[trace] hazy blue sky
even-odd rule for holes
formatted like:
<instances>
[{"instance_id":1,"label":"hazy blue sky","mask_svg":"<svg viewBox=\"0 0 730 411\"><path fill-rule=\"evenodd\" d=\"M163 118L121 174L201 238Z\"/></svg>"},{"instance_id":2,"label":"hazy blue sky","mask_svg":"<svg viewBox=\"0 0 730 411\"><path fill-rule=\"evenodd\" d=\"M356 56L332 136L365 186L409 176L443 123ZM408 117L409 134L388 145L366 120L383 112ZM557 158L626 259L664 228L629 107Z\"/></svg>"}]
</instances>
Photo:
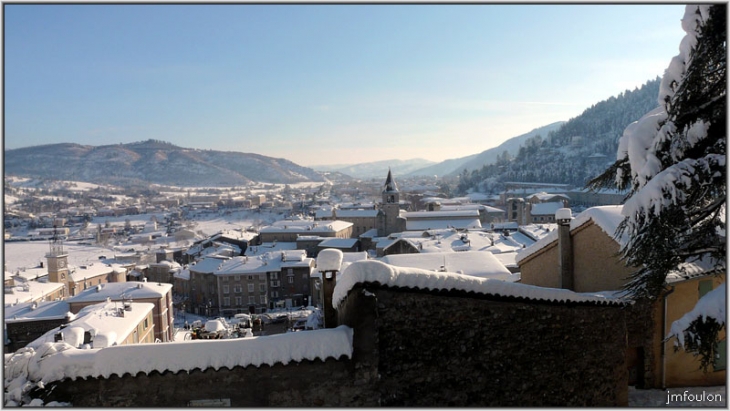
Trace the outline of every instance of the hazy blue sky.
<instances>
[{"instance_id":1,"label":"hazy blue sky","mask_svg":"<svg viewBox=\"0 0 730 411\"><path fill-rule=\"evenodd\" d=\"M288 159L305 166L416 158L438 161L475 154L542 125L575 117L591 105L663 74L684 35L680 21L684 13L684 5L262 5L240 4L216 5L56 5L4 4L5 149L62 142L96 145L126 143L154 138L185 147L247 152Z\"/></svg>"}]
</instances>

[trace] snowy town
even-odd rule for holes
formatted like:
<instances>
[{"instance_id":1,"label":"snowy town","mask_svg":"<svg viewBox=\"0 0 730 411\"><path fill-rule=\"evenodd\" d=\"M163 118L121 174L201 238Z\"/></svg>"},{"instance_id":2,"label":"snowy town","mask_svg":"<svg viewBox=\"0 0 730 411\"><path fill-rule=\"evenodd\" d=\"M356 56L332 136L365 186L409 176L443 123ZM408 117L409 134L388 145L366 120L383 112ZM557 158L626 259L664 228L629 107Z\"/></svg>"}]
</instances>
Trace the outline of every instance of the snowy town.
<instances>
[{"instance_id":1,"label":"snowy town","mask_svg":"<svg viewBox=\"0 0 730 411\"><path fill-rule=\"evenodd\" d=\"M146 188L4 175L4 407L284 407L477 406L726 407L726 187L725 140L706 118L681 124L676 109L682 84L689 88L697 44L712 38L710 27L724 7L688 5L682 24L686 36L660 83L659 106L625 127L615 161L587 185L520 181L500 182L500 189L455 196L437 176L402 176L387 167L375 178L284 184L253 182L234 187L150 185ZM663 152L672 138L682 141Z\"/></svg>"}]
</instances>

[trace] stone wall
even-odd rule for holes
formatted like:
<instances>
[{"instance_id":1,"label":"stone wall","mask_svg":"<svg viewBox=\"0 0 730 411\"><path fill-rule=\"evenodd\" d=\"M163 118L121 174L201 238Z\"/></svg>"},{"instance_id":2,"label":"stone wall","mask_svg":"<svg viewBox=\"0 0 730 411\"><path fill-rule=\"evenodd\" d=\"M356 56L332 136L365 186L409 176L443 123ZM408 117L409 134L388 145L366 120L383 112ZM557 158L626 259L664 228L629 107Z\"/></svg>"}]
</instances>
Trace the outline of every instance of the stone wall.
<instances>
[{"instance_id":1,"label":"stone wall","mask_svg":"<svg viewBox=\"0 0 730 411\"><path fill-rule=\"evenodd\" d=\"M127 374L123 377L113 376L109 378L66 380L60 383L48 384L42 394L32 394L46 402L55 401L70 402L75 407L159 407L174 408L220 400L232 407L249 407L378 406L377 397L371 386L360 384L353 378L353 363L348 359L324 361L307 361L286 365L278 363L273 366L223 368L173 373L169 372L132 375Z\"/></svg>"},{"instance_id":2,"label":"stone wall","mask_svg":"<svg viewBox=\"0 0 730 411\"><path fill-rule=\"evenodd\" d=\"M357 352L370 351L364 357L377 362L378 388L382 406L436 407L457 406L626 406L628 399L628 374L625 363L626 329L623 310L615 306L570 305L488 299L487 297L444 292L438 293L412 292L371 287L353 289L348 298L369 299L378 312L374 315L356 309L351 313L348 300L341 309L343 322L354 325ZM376 332L357 333L367 322L374 322Z\"/></svg>"},{"instance_id":3,"label":"stone wall","mask_svg":"<svg viewBox=\"0 0 730 411\"><path fill-rule=\"evenodd\" d=\"M11 342L4 346L5 353L9 353L14 352L40 337L47 332L69 321L65 318L60 319L42 320L36 320L9 322L6 323L6 327L7 339Z\"/></svg>"},{"instance_id":4,"label":"stone wall","mask_svg":"<svg viewBox=\"0 0 730 411\"><path fill-rule=\"evenodd\" d=\"M182 407L202 400L221 401L233 407L382 406L444 407L453 406L626 406L628 401L625 311L619 306L546 303L452 291L432 292L387 288L373 283L354 287L338 309L339 322L353 328L353 357L267 366L170 373L78 380L47 384L44 391L33 395L46 401L61 401L84 407Z\"/></svg>"}]
</instances>

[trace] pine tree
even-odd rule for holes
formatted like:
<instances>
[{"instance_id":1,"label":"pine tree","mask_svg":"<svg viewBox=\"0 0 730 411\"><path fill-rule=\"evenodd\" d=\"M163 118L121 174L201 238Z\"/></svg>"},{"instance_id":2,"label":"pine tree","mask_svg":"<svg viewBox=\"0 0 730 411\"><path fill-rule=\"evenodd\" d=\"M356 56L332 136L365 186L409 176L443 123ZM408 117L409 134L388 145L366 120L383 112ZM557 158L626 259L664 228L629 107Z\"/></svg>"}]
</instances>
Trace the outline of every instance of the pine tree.
<instances>
[{"instance_id":1,"label":"pine tree","mask_svg":"<svg viewBox=\"0 0 730 411\"><path fill-rule=\"evenodd\" d=\"M660 106L626 128L621 138L616 162L600 176L590 182L588 186L594 188L612 186L630 190L622 212L625 218L617 230L617 238L625 234L628 238L620 252L627 266L641 267L632 276L626 287L627 292L637 298L655 299L663 292L668 273L682 270L685 263L700 262L711 270L724 272L726 265L726 142L727 136L726 79L726 8L724 4L702 5L688 5L682 23L687 34L680 44L680 54L673 59L662 80L659 96ZM700 317L689 328L698 339L692 343L703 359L703 366L707 365L713 349L718 327L704 325Z\"/></svg>"}]
</instances>

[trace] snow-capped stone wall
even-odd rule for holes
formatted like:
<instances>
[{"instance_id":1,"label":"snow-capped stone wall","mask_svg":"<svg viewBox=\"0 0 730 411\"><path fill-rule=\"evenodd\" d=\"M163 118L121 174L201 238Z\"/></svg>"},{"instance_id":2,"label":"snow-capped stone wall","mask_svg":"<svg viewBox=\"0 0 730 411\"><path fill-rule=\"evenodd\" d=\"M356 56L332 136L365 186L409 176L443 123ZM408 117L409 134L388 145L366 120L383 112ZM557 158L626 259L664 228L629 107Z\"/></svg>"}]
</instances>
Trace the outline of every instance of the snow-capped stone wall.
<instances>
[{"instance_id":1,"label":"snow-capped stone wall","mask_svg":"<svg viewBox=\"0 0 730 411\"><path fill-rule=\"evenodd\" d=\"M595 301L547 301L493 294L488 295L454 289L407 288L378 283L359 283L352 287L346 297L339 301L340 322L354 328L353 357L358 359L356 367L364 376L377 375L381 406L433 407L500 406L532 407L537 406L626 406L628 399L628 373L625 361L626 339L626 307L602 304Z\"/></svg>"}]
</instances>

